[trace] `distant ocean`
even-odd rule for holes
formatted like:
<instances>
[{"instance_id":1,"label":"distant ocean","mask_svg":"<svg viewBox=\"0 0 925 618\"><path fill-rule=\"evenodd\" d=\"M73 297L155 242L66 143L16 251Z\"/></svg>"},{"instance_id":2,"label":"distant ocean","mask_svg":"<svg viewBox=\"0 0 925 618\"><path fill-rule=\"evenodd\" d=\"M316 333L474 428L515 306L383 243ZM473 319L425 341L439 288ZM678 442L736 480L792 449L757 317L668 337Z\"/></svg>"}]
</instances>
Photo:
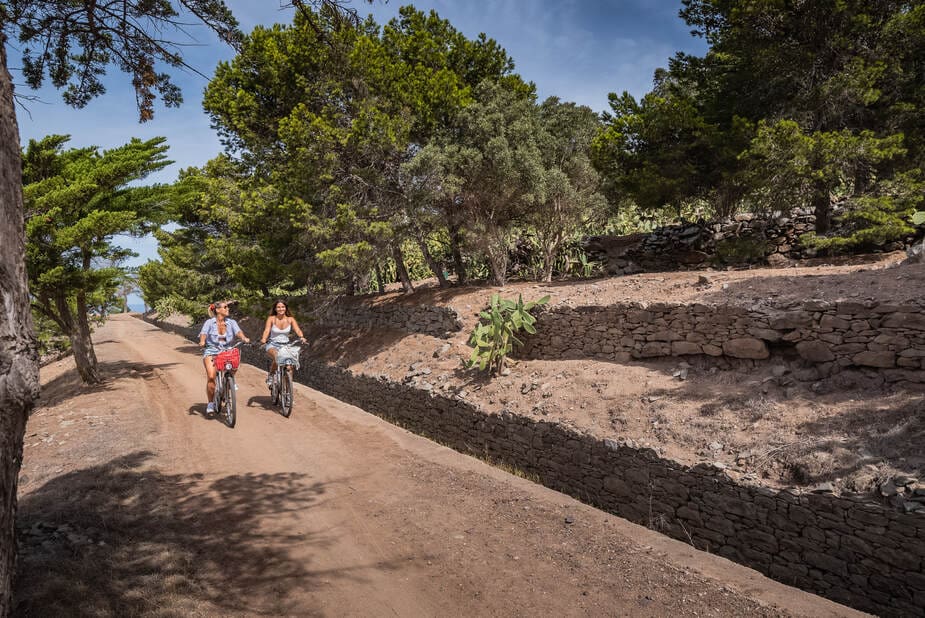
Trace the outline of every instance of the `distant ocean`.
<instances>
[{"instance_id":1,"label":"distant ocean","mask_svg":"<svg viewBox=\"0 0 925 618\"><path fill-rule=\"evenodd\" d=\"M135 294L130 294L128 297L128 304L130 311L142 313L145 311L145 305L143 301L139 295Z\"/></svg>"}]
</instances>

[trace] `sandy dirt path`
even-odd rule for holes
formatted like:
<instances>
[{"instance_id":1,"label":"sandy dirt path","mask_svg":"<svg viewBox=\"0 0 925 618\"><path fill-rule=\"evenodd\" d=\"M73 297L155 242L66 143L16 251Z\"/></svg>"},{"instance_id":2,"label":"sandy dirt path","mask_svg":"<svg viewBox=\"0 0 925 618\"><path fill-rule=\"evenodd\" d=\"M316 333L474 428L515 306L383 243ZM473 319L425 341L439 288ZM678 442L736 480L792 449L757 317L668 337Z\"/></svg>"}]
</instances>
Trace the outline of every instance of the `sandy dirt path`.
<instances>
[{"instance_id":1,"label":"sandy dirt path","mask_svg":"<svg viewBox=\"0 0 925 618\"><path fill-rule=\"evenodd\" d=\"M764 578L752 570L706 554L392 426L360 410L297 384L292 418L282 418L272 407L259 369L244 365L238 374L238 424L233 430L204 415L204 374L196 346L130 316L114 316L94 337L106 384L93 389L80 386L69 359L43 369L43 398L28 426L20 495L21 565L16 594L18 615L134 615L505 616L548 614L558 616L850 616L858 613Z\"/></svg>"}]
</instances>

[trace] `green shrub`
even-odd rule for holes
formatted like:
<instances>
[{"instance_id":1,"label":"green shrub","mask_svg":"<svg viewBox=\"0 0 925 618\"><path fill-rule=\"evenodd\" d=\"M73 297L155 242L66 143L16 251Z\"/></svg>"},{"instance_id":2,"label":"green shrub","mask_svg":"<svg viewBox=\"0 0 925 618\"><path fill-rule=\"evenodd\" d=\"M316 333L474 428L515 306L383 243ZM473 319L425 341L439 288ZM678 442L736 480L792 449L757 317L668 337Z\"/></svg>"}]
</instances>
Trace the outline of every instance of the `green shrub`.
<instances>
[{"instance_id":1,"label":"green shrub","mask_svg":"<svg viewBox=\"0 0 925 618\"><path fill-rule=\"evenodd\" d=\"M192 320L203 314L205 310L204 306L200 303L172 295L168 295L157 300L154 305L154 309L157 313L159 319L164 319L175 314L180 314L190 318Z\"/></svg>"},{"instance_id":2,"label":"green shrub","mask_svg":"<svg viewBox=\"0 0 925 618\"><path fill-rule=\"evenodd\" d=\"M536 318L529 313L534 307L545 304L550 300L548 295L537 301L523 302L522 295L518 295L517 301L501 299L499 294L493 294L487 311L480 312L481 320L470 337L469 344L475 348L466 366L471 367L477 364L480 370L488 370L491 375L497 375L502 371L507 356L513 348L513 344L524 345L514 334L522 329L531 335L536 332L534 325Z\"/></svg>"}]
</instances>

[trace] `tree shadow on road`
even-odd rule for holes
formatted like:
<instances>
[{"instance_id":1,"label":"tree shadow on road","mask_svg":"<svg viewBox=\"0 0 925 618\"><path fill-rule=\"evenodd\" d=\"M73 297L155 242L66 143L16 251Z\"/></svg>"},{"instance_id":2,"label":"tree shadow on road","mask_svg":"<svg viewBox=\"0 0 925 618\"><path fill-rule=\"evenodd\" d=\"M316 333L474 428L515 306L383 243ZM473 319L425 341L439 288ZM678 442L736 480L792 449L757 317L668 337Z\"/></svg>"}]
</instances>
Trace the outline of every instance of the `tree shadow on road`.
<instances>
[{"instance_id":1,"label":"tree shadow on road","mask_svg":"<svg viewBox=\"0 0 925 618\"><path fill-rule=\"evenodd\" d=\"M137 452L103 464L59 476L21 498L17 525L20 533L15 616L78 615L183 615L209 613L282 614L301 613L292 593L310 591L324 580L355 577L351 569L312 571L311 564L294 558L289 551L294 546L321 550L335 540L328 535L289 531L284 520L317 505L327 486L295 473L231 475L212 480L196 474L165 474L149 467L151 452Z\"/></svg>"},{"instance_id":2,"label":"tree shadow on road","mask_svg":"<svg viewBox=\"0 0 925 618\"><path fill-rule=\"evenodd\" d=\"M78 394L113 391L113 383L119 380L141 378L146 380L155 378L158 370L165 370L176 365L176 363L153 364L141 362L120 361L98 362L98 371L103 380L101 383L92 385L84 384L75 368L70 368L42 386L40 397L40 405L46 407L52 407Z\"/></svg>"}]
</instances>

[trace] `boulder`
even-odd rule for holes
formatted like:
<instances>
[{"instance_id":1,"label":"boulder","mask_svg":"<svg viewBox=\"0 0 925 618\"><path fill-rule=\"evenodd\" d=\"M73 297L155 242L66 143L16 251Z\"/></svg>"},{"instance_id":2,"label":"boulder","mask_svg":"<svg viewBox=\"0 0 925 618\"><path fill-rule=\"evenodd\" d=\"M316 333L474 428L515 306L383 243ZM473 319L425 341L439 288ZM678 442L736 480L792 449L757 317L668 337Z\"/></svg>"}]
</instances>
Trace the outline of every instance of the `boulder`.
<instances>
[{"instance_id":1,"label":"boulder","mask_svg":"<svg viewBox=\"0 0 925 618\"><path fill-rule=\"evenodd\" d=\"M771 328L780 330L793 329L809 326L812 324L812 314L802 311L790 311L788 312L783 312L771 318L770 323Z\"/></svg>"},{"instance_id":2,"label":"boulder","mask_svg":"<svg viewBox=\"0 0 925 618\"><path fill-rule=\"evenodd\" d=\"M852 358L853 363L857 365L882 368L887 368L894 367L896 363L896 356L895 352L889 351L868 351L856 354Z\"/></svg>"},{"instance_id":3,"label":"boulder","mask_svg":"<svg viewBox=\"0 0 925 618\"><path fill-rule=\"evenodd\" d=\"M745 337L727 340L723 345L723 354L736 358L751 359L767 359L769 356L769 351L764 341L754 338Z\"/></svg>"},{"instance_id":4,"label":"boulder","mask_svg":"<svg viewBox=\"0 0 925 618\"><path fill-rule=\"evenodd\" d=\"M820 341L802 341L796 345L796 349L801 358L811 362L817 363L828 362L834 360L835 356L828 345Z\"/></svg>"},{"instance_id":5,"label":"boulder","mask_svg":"<svg viewBox=\"0 0 925 618\"><path fill-rule=\"evenodd\" d=\"M685 355L699 354L703 353L703 349L700 344L683 341L673 341L671 347L672 355L676 356Z\"/></svg>"}]
</instances>

